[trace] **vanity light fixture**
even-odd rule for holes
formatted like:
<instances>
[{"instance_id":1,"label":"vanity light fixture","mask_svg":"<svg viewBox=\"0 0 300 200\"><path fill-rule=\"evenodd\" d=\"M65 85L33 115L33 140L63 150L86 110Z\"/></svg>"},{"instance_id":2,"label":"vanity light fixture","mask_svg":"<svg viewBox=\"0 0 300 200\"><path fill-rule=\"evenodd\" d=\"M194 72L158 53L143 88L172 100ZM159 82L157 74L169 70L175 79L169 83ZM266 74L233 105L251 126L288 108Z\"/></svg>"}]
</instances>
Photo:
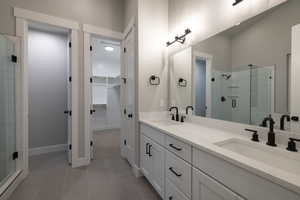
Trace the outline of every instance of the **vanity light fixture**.
<instances>
[{"instance_id":1,"label":"vanity light fixture","mask_svg":"<svg viewBox=\"0 0 300 200\"><path fill-rule=\"evenodd\" d=\"M235 0L235 2L231 5L235 6L243 1L244 0Z\"/></svg>"},{"instance_id":2,"label":"vanity light fixture","mask_svg":"<svg viewBox=\"0 0 300 200\"><path fill-rule=\"evenodd\" d=\"M180 36L175 36L175 40L171 41L173 42L168 41L166 44L167 44L167 47L175 43L176 42L180 42L178 43L184 44L186 39L186 36L191 33L191 30L187 28L188 29L186 29L184 34Z\"/></svg>"}]
</instances>

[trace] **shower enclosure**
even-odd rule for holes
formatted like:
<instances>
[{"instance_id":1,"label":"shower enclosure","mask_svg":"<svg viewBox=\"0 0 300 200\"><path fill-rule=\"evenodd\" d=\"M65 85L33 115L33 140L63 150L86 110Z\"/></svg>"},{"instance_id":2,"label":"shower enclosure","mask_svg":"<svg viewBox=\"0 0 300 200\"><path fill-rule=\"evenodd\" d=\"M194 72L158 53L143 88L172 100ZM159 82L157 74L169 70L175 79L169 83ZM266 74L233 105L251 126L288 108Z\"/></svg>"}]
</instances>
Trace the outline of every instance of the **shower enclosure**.
<instances>
[{"instance_id":1,"label":"shower enclosure","mask_svg":"<svg viewBox=\"0 0 300 200\"><path fill-rule=\"evenodd\" d=\"M218 119L248 124L259 125L266 116L274 112L274 66L266 67L250 65L248 66L243 66L230 71L212 70L212 117Z\"/></svg>"},{"instance_id":2,"label":"shower enclosure","mask_svg":"<svg viewBox=\"0 0 300 200\"><path fill-rule=\"evenodd\" d=\"M11 40L11 38L0 34L0 196L9 184L9 180L17 173L17 159L18 155L17 150L17 135L16 137L17 128L16 124L17 118L16 111L17 113L16 104L16 78L17 62L15 41Z\"/></svg>"}]
</instances>

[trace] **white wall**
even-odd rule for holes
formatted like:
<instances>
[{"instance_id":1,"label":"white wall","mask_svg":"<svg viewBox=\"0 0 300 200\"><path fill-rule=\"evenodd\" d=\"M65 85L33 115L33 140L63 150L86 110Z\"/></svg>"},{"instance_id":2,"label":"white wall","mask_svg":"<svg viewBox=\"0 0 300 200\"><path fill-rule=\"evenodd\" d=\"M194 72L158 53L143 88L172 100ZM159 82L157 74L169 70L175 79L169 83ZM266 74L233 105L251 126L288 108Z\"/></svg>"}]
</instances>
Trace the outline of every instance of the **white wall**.
<instances>
[{"instance_id":1,"label":"white wall","mask_svg":"<svg viewBox=\"0 0 300 200\"><path fill-rule=\"evenodd\" d=\"M168 0L139 0L138 23L138 63L138 88L139 112L156 111L161 111L166 110L168 102L168 67L166 46L168 27ZM161 80L161 85L157 86L151 86L149 83L149 77L154 74L159 76Z\"/></svg>"},{"instance_id":2,"label":"white wall","mask_svg":"<svg viewBox=\"0 0 300 200\"><path fill-rule=\"evenodd\" d=\"M50 145L65 144L67 143L67 116L63 113L67 108L67 84L68 76L67 72L68 68L68 58L67 54L68 50L68 36L57 34L34 30L30 30L29 35L29 47L28 51L29 67L29 147L32 148L46 146Z\"/></svg>"}]
</instances>

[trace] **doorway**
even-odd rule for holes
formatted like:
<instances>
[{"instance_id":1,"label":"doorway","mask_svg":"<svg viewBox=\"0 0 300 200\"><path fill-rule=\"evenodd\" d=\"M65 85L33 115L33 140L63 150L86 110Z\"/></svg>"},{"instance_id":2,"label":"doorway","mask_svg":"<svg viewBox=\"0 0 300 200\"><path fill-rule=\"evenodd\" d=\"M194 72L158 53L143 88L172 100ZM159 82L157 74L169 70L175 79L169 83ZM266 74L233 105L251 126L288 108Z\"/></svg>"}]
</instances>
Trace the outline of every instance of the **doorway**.
<instances>
[{"instance_id":1,"label":"doorway","mask_svg":"<svg viewBox=\"0 0 300 200\"><path fill-rule=\"evenodd\" d=\"M206 115L206 61L202 59L196 59L195 74L194 72L195 80L195 115L205 117Z\"/></svg>"},{"instance_id":2,"label":"doorway","mask_svg":"<svg viewBox=\"0 0 300 200\"><path fill-rule=\"evenodd\" d=\"M95 36L91 36L91 45L90 49L91 53L91 72L92 76L91 81L91 103L92 107L91 112L92 115L90 119L91 129L91 134L92 144L94 144L96 139L97 138L101 139L101 134L120 134L121 119L120 96L120 82L121 60L121 45L119 41L112 40ZM91 159L95 158L94 157L95 150L91 144Z\"/></svg>"},{"instance_id":3,"label":"doorway","mask_svg":"<svg viewBox=\"0 0 300 200\"><path fill-rule=\"evenodd\" d=\"M194 112L196 116L206 117L210 117L211 115L211 103L212 105L211 92L212 94L211 87L212 77L211 73L212 65L212 61L213 57L210 55L205 53L194 51L193 52L193 67L192 71L193 87L192 86L193 100Z\"/></svg>"},{"instance_id":4,"label":"doorway","mask_svg":"<svg viewBox=\"0 0 300 200\"><path fill-rule=\"evenodd\" d=\"M29 155L31 156L54 152L62 151L66 152L66 162L72 163L71 156L71 132L71 119L72 115L71 104L71 88L72 78L70 74L70 50L71 46L68 29L60 28L40 23L30 23L28 31L28 88L29 132Z\"/></svg>"}]
</instances>

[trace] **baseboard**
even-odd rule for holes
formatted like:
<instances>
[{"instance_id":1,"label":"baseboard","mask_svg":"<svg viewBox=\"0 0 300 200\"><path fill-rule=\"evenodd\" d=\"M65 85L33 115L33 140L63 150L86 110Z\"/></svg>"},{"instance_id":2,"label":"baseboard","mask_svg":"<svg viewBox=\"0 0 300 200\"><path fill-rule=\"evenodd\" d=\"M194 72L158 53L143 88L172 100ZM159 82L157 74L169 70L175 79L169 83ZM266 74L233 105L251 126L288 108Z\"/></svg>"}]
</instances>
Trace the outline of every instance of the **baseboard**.
<instances>
[{"instance_id":1,"label":"baseboard","mask_svg":"<svg viewBox=\"0 0 300 200\"><path fill-rule=\"evenodd\" d=\"M120 129L120 126L108 126L110 127L96 128L92 130L94 131L103 131L107 130Z\"/></svg>"},{"instance_id":2,"label":"baseboard","mask_svg":"<svg viewBox=\"0 0 300 200\"><path fill-rule=\"evenodd\" d=\"M72 163L72 168L76 168L89 165L90 164L90 160L86 158L79 158L81 159L73 160Z\"/></svg>"},{"instance_id":3,"label":"baseboard","mask_svg":"<svg viewBox=\"0 0 300 200\"><path fill-rule=\"evenodd\" d=\"M21 182L25 179L28 174L28 171L26 170L22 170L24 171L21 171L12 183L2 195L0 195L0 200L8 200L13 193Z\"/></svg>"},{"instance_id":4,"label":"baseboard","mask_svg":"<svg viewBox=\"0 0 300 200\"><path fill-rule=\"evenodd\" d=\"M140 169L140 168L135 165L131 167L133 168L132 169L134 174L136 178L138 178L144 175L142 173Z\"/></svg>"},{"instance_id":5,"label":"baseboard","mask_svg":"<svg viewBox=\"0 0 300 200\"><path fill-rule=\"evenodd\" d=\"M31 156L45 154L53 152L65 151L67 150L67 146L69 145L66 144L61 144L57 145L46 146L42 147L34 148L29 149L29 156Z\"/></svg>"}]
</instances>

